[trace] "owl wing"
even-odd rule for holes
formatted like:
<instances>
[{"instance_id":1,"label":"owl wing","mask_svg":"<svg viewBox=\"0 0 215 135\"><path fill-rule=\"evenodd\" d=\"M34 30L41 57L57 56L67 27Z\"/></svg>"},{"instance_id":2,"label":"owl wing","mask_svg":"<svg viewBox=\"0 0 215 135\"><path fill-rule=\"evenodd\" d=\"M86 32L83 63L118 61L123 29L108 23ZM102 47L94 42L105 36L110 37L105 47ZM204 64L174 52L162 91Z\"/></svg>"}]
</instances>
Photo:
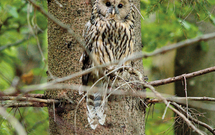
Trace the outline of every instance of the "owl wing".
<instances>
[{"instance_id":1,"label":"owl wing","mask_svg":"<svg viewBox=\"0 0 215 135\"><path fill-rule=\"evenodd\" d=\"M81 62L83 63L82 70L85 70L91 68L92 64L92 60L88 57L90 56L85 52L87 51L84 51L80 59ZM85 46L88 51L90 52L92 50L92 46L88 44L92 44L88 42L89 38L88 36L89 36L91 24L90 21L88 21L85 26L85 29L84 38L86 42L86 46ZM89 77L91 73L87 74L86 74L82 76L82 83L83 85L87 85L89 78Z\"/></svg>"},{"instance_id":2,"label":"owl wing","mask_svg":"<svg viewBox=\"0 0 215 135\"><path fill-rule=\"evenodd\" d=\"M88 121L92 129L95 129L99 123L103 125L104 124L106 115L104 114L104 110L105 100L103 100L105 95L105 88L107 88L107 83L104 84L103 81L100 81L96 83L95 87L99 88L99 89L96 93L94 92L90 89L87 91L87 98L86 98L88 114ZM86 45L86 48L90 53L93 49L93 45L95 38L96 32L92 27L91 21L88 21L85 26L85 32L84 37ZM96 73L88 73L90 74L83 75L82 78L82 84L88 86L92 86L97 81L99 77L94 74ZM85 70L92 67L92 61L86 51L82 54L80 61L83 63L82 70Z\"/></svg>"}]
</instances>

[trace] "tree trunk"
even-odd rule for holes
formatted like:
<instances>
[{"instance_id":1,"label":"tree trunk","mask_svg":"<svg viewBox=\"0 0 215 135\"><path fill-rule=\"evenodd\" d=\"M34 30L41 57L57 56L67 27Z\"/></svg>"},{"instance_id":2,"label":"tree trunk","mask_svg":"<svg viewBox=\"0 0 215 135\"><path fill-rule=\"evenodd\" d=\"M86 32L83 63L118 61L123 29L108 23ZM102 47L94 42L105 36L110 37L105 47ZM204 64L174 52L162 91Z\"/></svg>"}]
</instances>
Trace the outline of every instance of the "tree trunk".
<instances>
[{"instance_id":1,"label":"tree trunk","mask_svg":"<svg viewBox=\"0 0 215 135\"><path fill-rule=\"evenodd\" d=\"M182 48L178 50L177 49L176 62L176 68L175 75L179 75L181 74L188 73L196 71L213 66L214 66L215 58L215 40L211 40L207 42L209 47L208 51L203 51L200 46L200 43L198 44L187 47ZM197 97L201 97L205 96L214 97L215 95L215 89L214 85L215 79L215 73L212 73L200 76L187 80L187 86L188 96ZM214 120L215 118L214 111L204 110L206 109L200 109L201 107L204 108L208 106L201 106L203 102L199 102L199 108L194 108L196 109L192 114L194 117L212 126L213 128L215 125ZM194 135L198 134L184 124L186 122L181 122L183 123L177 123L175 129L175 133L178 135ZM195 23L204 34L214 32L215 30L214 26L211 23L207 22L203 22L199 23ZM176 83L176 88L175 86L177 96L185 96L184 87L180 81ZM197 22L194 17L195 16L190 16L189 19L190 22ZM202 128L201 126L195 125L198 127L202 130L209 134L209 133L206 128ZM209 102L205 102L203 103L208 103L209 105Z\"/></svg>"},{"instance_id":2,"label":"tree trunk","mask_svg":"<svg viewBox=\"0 0 215 135\"><path fill-rule=\"evenodd\" d=\"M113 96L109 99L108 106L108 111L106 111L107 116L106 118L106 122L104 126L99 126L94 130L90 128L87 120L86 109L86 101L84 100L81 102L77 110L75 109L83 95L79 95L79 93L75 91L67 90L50 90L46 92L46 96L50 98L58 99L66 95L65 97L69 97L73 104L68 104L68 103L52 106L49 107L49 111L50 133L54 135L59 134L75 134L75 132L78 134L124 134L122 133L131 134L144 134L145 130L145 123L144 119L145 113L145 109L143 105L139 99L127 97ZM50 20L49 19L48 26L48 68L50 73L49 76L64 77L72 74L76 72L81 71L81 64L79 63L79 59L83 51L77 41L64 31L57 25ZM59 0L63 7L61 7L54 1L50 1L48 4L48 11L61 21L66 24L71 25L71 27L77 34L82 35L85 23L89 20L92 8L91 4L84 3L90 0L73 0L69 1L63 0ZM135 50L141 50L140 16L137 15L135 32L136 38ZM63 83L74 84L81 84L81 78L76 78ZM135 62L135 67L143 73L142 61ZM140 1L135 1L134 3L140 10ZM75 114L77 114L75 123ZM68 43L72 40L71 44Z\"/></svg>"}]
</instances>

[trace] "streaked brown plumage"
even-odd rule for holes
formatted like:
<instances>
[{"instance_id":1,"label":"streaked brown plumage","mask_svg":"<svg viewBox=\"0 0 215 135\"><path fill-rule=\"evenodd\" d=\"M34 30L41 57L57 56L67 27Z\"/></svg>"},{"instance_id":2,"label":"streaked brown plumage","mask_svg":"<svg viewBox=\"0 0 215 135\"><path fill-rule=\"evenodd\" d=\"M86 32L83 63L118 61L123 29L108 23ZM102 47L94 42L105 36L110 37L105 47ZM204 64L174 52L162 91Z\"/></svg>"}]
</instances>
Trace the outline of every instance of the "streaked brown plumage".
<instances>
[{"instance_id":1,"label":"streaked brown plumage","mask_svg":"<svg viewBox=\"0 0 215 135\"><path fill-rule=\"evenodd\" d=\"M125 58L133 53L134 37L134 12L132 4L129 0L96 0L93 7L90 21L87 22L85 29L85 33L84 38L85 38L86 46L96 63L100 65L110 63L117 60L121 60ZM100 88L100 92L94 93L89 90L87 93L87 100L88 118L91 128L95 129L99 122L102 126L104 124L106 115L104 113L104 109L105 99L102 99L106 96L105 90L108 86L108 82L104 78L104 80L98 82L95 86ZM114 69L116 67L113 65L103 69L103 73L102 74L98 71L93 72L82 77L83 86L84 85L92 86L98 79L108 72ZM83 70L92 67L96 65L89 57L85 51L80 59L83 63ZM130 65L130 61L123 64L126 65Z\"/></svg>"}]
</instances>

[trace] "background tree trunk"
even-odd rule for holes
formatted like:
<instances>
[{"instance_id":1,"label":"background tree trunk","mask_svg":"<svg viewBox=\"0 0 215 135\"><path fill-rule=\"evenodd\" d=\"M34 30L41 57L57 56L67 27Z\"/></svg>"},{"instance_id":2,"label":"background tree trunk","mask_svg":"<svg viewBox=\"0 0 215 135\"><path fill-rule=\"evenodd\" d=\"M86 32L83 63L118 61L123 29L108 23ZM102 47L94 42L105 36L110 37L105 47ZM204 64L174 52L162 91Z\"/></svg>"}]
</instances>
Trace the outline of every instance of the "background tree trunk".
<instances>
[{"instance_id":1,"label":"background tree trunk","mask_svg":"<svg viewBox=\"0 0 215 135\"><path fill-rule=\"evenodd\" d=\"M98 126L95 131L91 129L88 124L86 112L86 102L84 99L79 106L77 111L77 113L75 109L78 103L83 96L77 92L68 90L54 90L46 92L46 97L58 99L64 95L67 95L74 104L57 105L49 107L49 111L50 133L54 135L59 134L75 134L75 125L77 134L124 134L122 133L131 134L144 134L145 130L145 120L144 122L145 110L143 105L139 99L126 97L121 98L120 96L113 96L109 99L108 106L108 111L106 111L107 116L106 119L106 124L103 126ZM50 72L53 76L60 77L64 77L72 74L81 70L81 64L79 63L79 59L83 51L77 41L64 31L56 24L49 20L48 25L48 68ZM85 23L89 20L91 12L91 4L85 4L90 0L73 0L69 1L63 0L59 0L63 7L61 7L54 1L50 1L48 4L48 12L52 13L56 17L61 21L66 24L70 25L73 30L79 34L82 35ZM135 32L136 38L135 50L141 50L142 46L141 45L140 20L139 14L137 15ZM77 78L75 79L63 83L76 84L81 84L81 78ZM137 61L139 62L135 62L135 67L143 73L142 61ZM135 1L134 3L140 10L140 1ZM76 126L74 122L75 111L77 115L76 120ZM70 45L68 43L72 41Z\"/></svg>"},{"instance_id":2,"label":"background tree trunk","mask_svg":"<svg viewBox=\"0 0 215 135\"><path fill-rule=\"evenodd\" d=\"M176 61L176 68L175 75L178 75L195 71L214 66L215 58L215 40L211 40L207 42L209 47L208 51L203 51L201 48L200 43L198 44L187 47L182 48L177 50ZM198 96L202 97L205 96L214 97L215 95L215 89L214 85L215 79L215 73L211 73L201 76L197 77L187 80L187 84L188 96L198 97ZM199 109L202 107L208 107L206 106L202 106L200 101L200 103L198 104L200 108L195 108L194 113L193 111L192 115L200 120L205 122L213 127L215 126L214 120L215 118L214 111L204 110L206 109ZM175 133L178 135L195 135L198 134L188 127L187 126L184 122L180 123L180 124L176 122L177 123L175 127ZM215 30L214 26L211 23L207 22L203 22L199 23L195 23L204 34L214 32ZM177 96L185 96L184 87L184 86L181 81L177 82L175 87ZM189 19L190 22L197 22L197 20L195 20L194 16L190 16ZM199 126L202 130L209 134L211 134L206 129ZM208 103L209 105L208 101L203 103ZM188 107L191 108L191 106ZM198 113L195 112L197 111Z\"/></svg>"}]
</instances>

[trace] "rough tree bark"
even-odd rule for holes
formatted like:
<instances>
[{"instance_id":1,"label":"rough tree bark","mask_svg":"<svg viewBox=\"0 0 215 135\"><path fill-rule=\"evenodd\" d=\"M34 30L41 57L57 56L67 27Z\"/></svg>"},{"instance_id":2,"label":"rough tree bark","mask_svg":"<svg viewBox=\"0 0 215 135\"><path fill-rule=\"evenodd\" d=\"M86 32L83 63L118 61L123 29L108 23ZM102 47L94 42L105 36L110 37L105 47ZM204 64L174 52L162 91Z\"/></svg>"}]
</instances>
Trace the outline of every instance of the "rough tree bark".
<instances>
[{"instance_id":1,"label":"rough tree bark","mask_svg":"<svg viewBox=\"0 0 215 135\"><path fill-rule=\"evenodd\" d=\"M209 67L214 66L215 58L215 40L211 40L207 42L209 47L208 51L203 51L200 46L200 44L198 44L191 46L182 48L178 50L177 49L176 61L176 65L175 75L179 75L181 74L188 73L199 70ZM187 86L188 96L198 97L198 96L202 97L205 96L214 97L215 95L215 89L214 85L215 79L215 73L211 73L201 76L197 77L187 80ZM214 120L215 118L214 111L204 110L206 109L200 109L202 107L208 107L206 106L202 106L200 101L199 106L200 108L194 108L200 113L198 114L191 114L193 115L200 120L205 122L213 127L215 126ZM196 135L197 133L195 132L182 122L183 123L177 123L176 121L175 133L178 135ZM199 23L195 23L204 34L214 32L215 30L214 26L211 23L207 22L203 22ZM181 82L176 82L175 88L176 90L176 95L179 96L185 96L184 87ZM190 22L197 22L197 21L194 16L191 16L188 18ZM212 134L206 130L208 129L203 128L199 127L208 134ZM209 102L205 102L203 103L207 103ZM192 107L191 105L190 108Z\"/></svg>"},{"instance_id":2,"label":"rough tree bark","mask_svg":"<svg viewBox=\"0 0 215 135\"><path fill-rule=\"evenodd\" d=\"M78 103L83 96L77 92L69 90L52 90L50 91L46 91L46 97L58 99L65 95L74 103L70 104L66 103L58 105L53 106L49 106L49 111L50 133L54 135L59 134L75 134L75 125L76 127L76 134L124 134L122 133L130 134L145 134L145 120L144 122L145 110L143 105L139 99L126 97L121 98L117 96L112 96L108 103L108 111L106 111L107 116L106 119L106 124L103 126L98 126L95 131L90 128L87 121L86 108L86 103L84 99L78 107L77 113L75 109ZM72 74L81 70L81 64L79 63L79 59L83 51L77 41L70 35L64 31L57 25L50 20L49 19L48 26L48 68L50 72L49 77L51 74L56 77L64 77ZM89 20L90 16L91 8L91 4L86 4L87 0L59 0L58 2L62 4L62 8L53 0L48 2L48 12L52 13L54 16L64 23L70 25L73 30L78 34L82 35L85 23ZM136 39L135 50L141 50L142 46L141 45L140 20L139 14L137 15L136 26ZM63 83L74 84L81 84L81 78L76 78ZM135 67L143 73L142 61L137 61L139 62L135 62ZM134 1L135 5L140 9L140 1ZM76 126L74 122L75 111L77 115L76 122ZM67 44L71 41L71 44Z\"/></svg>"}]
</instances>

